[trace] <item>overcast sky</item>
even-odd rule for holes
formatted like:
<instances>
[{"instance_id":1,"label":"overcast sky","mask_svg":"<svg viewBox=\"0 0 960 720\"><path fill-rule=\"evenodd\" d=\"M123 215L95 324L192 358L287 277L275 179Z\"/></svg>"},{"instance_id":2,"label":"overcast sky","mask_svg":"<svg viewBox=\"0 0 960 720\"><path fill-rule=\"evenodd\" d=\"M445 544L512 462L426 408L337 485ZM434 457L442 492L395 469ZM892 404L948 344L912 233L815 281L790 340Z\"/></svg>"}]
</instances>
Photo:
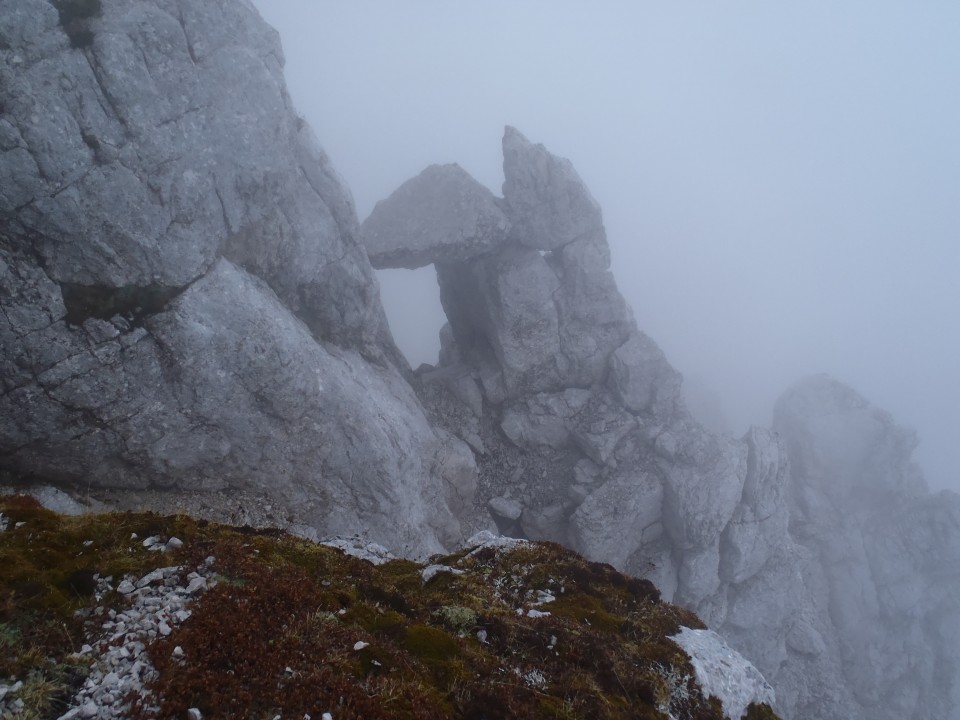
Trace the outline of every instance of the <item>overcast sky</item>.
<instances>
[{"instance_id":1,"label":"overcast sky","mask_svg":"<svg viewBox=\"0 0 960 720\"><path fill-rule=\"evenodd\" d=\"M291 94L355 196L360 220L400 184L432 163L458 162L499 196L502 178L500 138L507 123L556 154L570 158L603 208L617 280L639 323L685 376L698 406L714 402L737 435L752 423L769 424L773 402L790 383L809 373L828 371L919 432L921 443L916 455L933 487L960 487L960 14L957 1L844 0L687 2L676 0L614 2L405 0L256 0L261 13L282 35ZM381 273L384 301L394 333L413 365L435 361L441 313L433 270Z\"/></svg>"}]
</instances>

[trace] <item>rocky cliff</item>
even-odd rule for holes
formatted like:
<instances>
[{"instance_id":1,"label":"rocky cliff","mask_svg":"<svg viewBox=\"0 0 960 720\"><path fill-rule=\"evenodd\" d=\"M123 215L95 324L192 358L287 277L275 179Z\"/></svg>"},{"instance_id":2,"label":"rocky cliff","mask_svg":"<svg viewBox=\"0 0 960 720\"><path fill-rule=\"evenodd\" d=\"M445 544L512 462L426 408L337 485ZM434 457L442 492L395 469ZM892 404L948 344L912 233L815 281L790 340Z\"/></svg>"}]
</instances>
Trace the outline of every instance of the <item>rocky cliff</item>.
<instances>
[{"instance_id":1,"label":"rocky cliff","mask_svg":"<svg viewBox=\"0 0 960 720\"><path fill-rule=\"evenodd\" d=\"M503 140L504 173L503 198L495 197L455 165L431 166L378 205L361 227L374 267L417 267L434 263L447 319L439 365L417 370L418 391L433 420L472 446L480 472L479 497L503 533L555 540L655 582L666 596L693 609L750 657L778 689L778 705L788 718L957 718L956 588L960 575L960 498L948 493L932 499L910 457L913 437L843 384L817 377L793 387L778 403L774 430L754 427L740 440L709 434L684 409L680 378L653 341L637 328L608 271L610 259L598 206L570 164L508 127Z\"/></svg>"},{"instance_id":2,"label":"rocky cliff","mask_svg":"<svg viewBox=\"0 0 960 720\"><path fill-rule=\"evenodd\" d=\"M352 199L286 95L279 39L247 2L210 0L173 2L11 0L0 14L0 326L2 381L0 440L3 466L22 476L40 476L86 490L111 489L119 500L149 496L153 503L312 526L329 533L362 529L411 552L435 551L462 536L455 512L471 495L476 470L467 446L430 425L406 380L380 307L377 283L360 242Z\"/></svg>"},{"instance_id":3,"label":"rocky cliff","mask_svg":"<svg viewBox=\"0 0 960 720\"><path fill-rule=\"evenodd\" d=\"M558 542L655 582L664 596L694 610L754 662L778 689L778 708L791 718L959 718L957 584L960 573L960 501L953 495L929 496L909 459L911 437L847 388L822 378L797 385L779 403L774 431L757 427L738 440L707 433L684 408L679 374L635 323L614 282L600 209L570 163L508 128L503 140L505 185L498 198L455 165L433 166L402 186L359 227L350 196L286 95L279 40L244 0L8 0L0 20L0 468L24 483L40 477L85 498L296 527L302 533L364 533L400 553L419 555L451 547L477 527ZM394 346L384 319L373 267L436 267L447 324L439 364L411 373Z\"/></svg>"}]
</instances>

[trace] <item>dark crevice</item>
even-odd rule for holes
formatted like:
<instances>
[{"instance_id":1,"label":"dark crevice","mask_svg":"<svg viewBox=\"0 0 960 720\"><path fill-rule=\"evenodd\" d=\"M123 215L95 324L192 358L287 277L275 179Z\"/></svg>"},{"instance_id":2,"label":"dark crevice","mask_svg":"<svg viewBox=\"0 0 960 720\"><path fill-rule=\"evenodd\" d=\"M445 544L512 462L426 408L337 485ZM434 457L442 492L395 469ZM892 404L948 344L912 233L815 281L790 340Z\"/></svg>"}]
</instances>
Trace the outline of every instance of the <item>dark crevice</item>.
<instances>
[{"instance_id":1,"label":"dark crevice","mask_svg":"<svg viewBox=\"0 0 960 720\"><path fill-rule=\"evenodd\" d=\"M92 133L82 132L82 138L85 144L95 153L99 152L101 148L101 143Z\"/></svg>"},{"instance_id":2,"label":"dark crevice","mask_svg":"<svg viewBox=\"0 0 960 720\"><path fill-rule=\"evenodd\" d=\"M66 311L66 320L68 324L78 326L89 318L109 319L118 315L125 318L134 326L140 325L145 317L163 311L169 302L182 293L189 286L171 286L156 284L141 286L130 285L119 287L112 287L71 283L60 283L63 301Z\"/></svg>"},{"instance_id":3,"label":"dark crevice","mask_svg":"<svg viewBox=\"0 0 960 720\"><path fill-rule=\"evenodd\" d=\"M53 0L52 4L57 9L59 16L59 24L70 40L71 47L81 49L92 45L94 34L90 27L89 20L100 16L102 12L101 0Z\"/></svg>"}]
</instances>

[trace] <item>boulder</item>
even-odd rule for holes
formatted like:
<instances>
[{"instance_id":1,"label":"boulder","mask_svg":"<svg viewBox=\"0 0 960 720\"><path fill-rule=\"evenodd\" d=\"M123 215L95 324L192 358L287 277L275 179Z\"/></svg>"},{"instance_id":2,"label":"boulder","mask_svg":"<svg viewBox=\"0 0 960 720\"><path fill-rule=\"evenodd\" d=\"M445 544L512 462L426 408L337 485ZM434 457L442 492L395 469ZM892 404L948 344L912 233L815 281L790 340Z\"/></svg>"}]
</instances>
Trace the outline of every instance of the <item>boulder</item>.
<instances>
[{"instance_id":1,"label":"boulder","mask_svg":"<svg viewBox=\"0 0 960 720\"><path fill-rule=\"evenodd\" d=\"M421 174L402 184L392 195L377 204L371 214L362 224L361 231L371 263L377 268L416 268L435 263L461 261L484 254L504 243L511 225L491 192L475 180L457 164L428 166Z\"/></svg>"},{"instance_id":2,"label":"boulder","mask_svg":"<svg viewBox=\"0 0 960 720\"><path fill-rule=\"evenodd\" d=\"M577 240L605 238L600 208L569 161L551 154L540 144L535 145L514 128L507 126L503 138L504 174L503 194L513 226L511 237L521 244L534 249L548 251L560 248Z\"/></svg>"},{"instance_id":3,"label":"boulder","mask_svg":"<svg viewBox=\"0 0 960 720\"><path fill-rule=\"evenodd\" d=\"M657 473L637 468L623 468L586 497L571 517L571 533L575 546L580 548L588 557L601 558L617 567L628 567L630 559L637 551L662 536L663 486ZM643 572L649 568L639 568Z\"/></svg>"},{"instance_id":4,"label":"boulder","mask_svg":"<svg viewBox=\"0 0 960 720\"><path fill-rule=\"evenodd\" d=\"M591 397L590 391L576 388L572 388L559 393L539 393L520 400L506 407L500 426L511 442L520 447L548 446L557 449L564 447L571 442L571 428L574 424L574 418L585 408Z\"/></svg>"},{"instance_id":5,"label":"boulder","mask_svg":"<svg viewBox=\"0 0 960 720\"><path fill-rule=\"evenodd\" d=\"M635 330L625 343L611 353L609 363L610 371L609 382L612 390L626 409L635 414L644 414L668 420L679 414L682 403L681 392L682 376L670 366L660 348L646 334Z\"/></svg>"}]
</instances>

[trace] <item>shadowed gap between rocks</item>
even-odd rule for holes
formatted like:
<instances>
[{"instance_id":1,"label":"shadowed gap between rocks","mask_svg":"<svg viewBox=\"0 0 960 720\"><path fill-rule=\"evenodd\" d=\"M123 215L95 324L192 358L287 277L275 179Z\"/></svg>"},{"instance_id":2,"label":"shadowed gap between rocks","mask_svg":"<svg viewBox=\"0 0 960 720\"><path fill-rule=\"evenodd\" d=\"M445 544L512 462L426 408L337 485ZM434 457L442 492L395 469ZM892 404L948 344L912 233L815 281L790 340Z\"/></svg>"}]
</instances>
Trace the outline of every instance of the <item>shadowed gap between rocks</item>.
<instances>
[{"instance_id":1,"label":"shadowed gap between rocks","mask_svg":"<svg viewBox=\"0 0 960 720\"><path fill-rule=\"evenodd\" d=\"M69 283L61 283L60 286L68 324L78 326L88 319L95 318L107 320L118 315L123 317L135 325L139 325L145 317L163 311L169 303L190 286L171 286L156 284L141 286L134 285L115 287Z\"/></svg>"}]
</instances>

